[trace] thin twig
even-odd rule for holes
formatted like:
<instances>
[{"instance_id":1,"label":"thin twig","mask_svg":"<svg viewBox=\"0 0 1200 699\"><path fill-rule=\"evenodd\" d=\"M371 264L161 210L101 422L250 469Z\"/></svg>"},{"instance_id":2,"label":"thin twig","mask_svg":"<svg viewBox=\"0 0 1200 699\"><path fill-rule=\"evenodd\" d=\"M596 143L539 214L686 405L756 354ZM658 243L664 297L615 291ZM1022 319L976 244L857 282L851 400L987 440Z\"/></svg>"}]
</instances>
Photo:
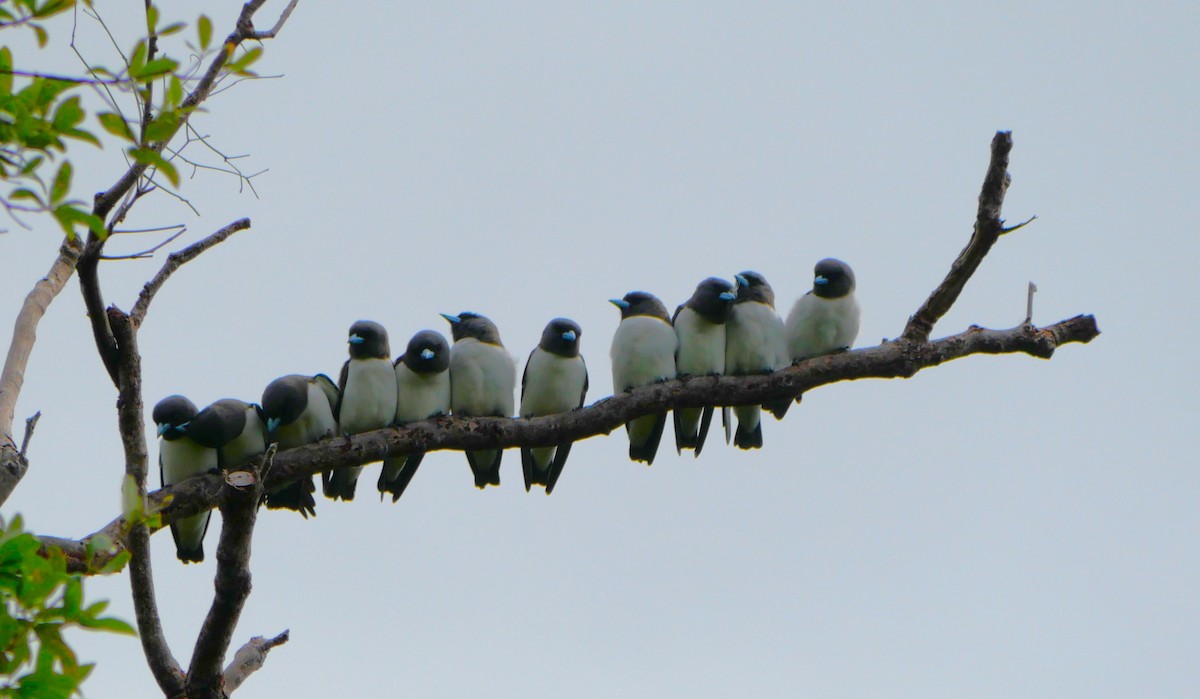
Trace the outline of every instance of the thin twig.
<instances>
[{"instance_id":1,"label":"thin twig","mask_svg":"<svg viewBox=\"0 0 1200 699\"><path fill-rule=\"evenodd\" d=\"M180 251L170 254L163 266L153 279L145 285L136 302L130 315L131 320L135 327L140 327L155 295L174 271L183 265L226 239L235 233L250 227L250 219L244 218L236 221Z\"/></svg>"},{"instance_id":2,"label":"thin twig","mask_svg":"<svg viewBox=\"0 0 1200 699\"><path fill-rule=\"evenodd\" d=\"M112 256L104 255L99 258L105 260L113 260L144 259L153 256L153 253L164 247L182 235L187 229L184 227L166 239L152 247L143 251L126 255Z\"/></svg>"},{"instance_id":3,"label":"thin twig","mask_svg":"<svg viewBox=\"0 0 1200 699\"><path fill-rule=\"evenodd\" d=\"M298 0L291 0L278 19L275 25L269 30L255 33L252 38L259 40L270 39L275 37L292 13L298 3Z\"/></svg>"},{"instance_id":4,"label":"thin twig","mask_svg":"<svg viewBox=\"0 0 1200 699\"><path fill-rule=\"evenodd\" d=\"M1030 218L1014 226L1001 228L1000 235L1004 235L1013 232L1022 228L1037 220L1037 215L1032 215Z\"/></svg>"},{"instance_id":5,"label":"thin twig","mask_svg":"<svg viewBox=\"0 0 1200 699\"><path fill-rule=\"evenodd\" d=\"M27 457L27 450L37 424L42 414L40 410L33 415L26 419L26 425L19 453L22 458Z\"/></svg>"}]
</instances>

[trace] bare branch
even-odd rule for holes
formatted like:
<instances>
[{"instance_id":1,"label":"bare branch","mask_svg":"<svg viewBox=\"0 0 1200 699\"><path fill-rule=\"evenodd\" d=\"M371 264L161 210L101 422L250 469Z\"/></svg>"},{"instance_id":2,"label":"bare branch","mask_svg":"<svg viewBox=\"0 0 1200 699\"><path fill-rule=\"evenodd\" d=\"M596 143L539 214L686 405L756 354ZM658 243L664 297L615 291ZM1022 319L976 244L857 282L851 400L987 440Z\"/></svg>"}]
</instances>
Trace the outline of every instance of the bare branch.
<instances>
[{"instance_id":1,"label":"bare branch","mask_svg":"<svg viewBox=\"0 0 1200 699\"><path fill-rule=\"evenodd\" d=\"M73 237L63 243L55 260L46 276L36 283L25 299L14 323L13 335L3 368L0 372L0 505L6 501L26 472L28 464L22 453L17 451L12 430L16 406L23 384L25 370L36 339L36 330L48 307L75 271L82 249L80 237Z\"/></svg>"},{"instance_id":2,"label":"bare branch","mask_svg":"<svg viewBox=\"0 0 1200 699\"><path fill-rule=\"evenodd\" d=\"M236 652L232 661L226 668L224 672L224 688L227 694L231 694L242 685L249 675L261 668L265 662L267 654L275 647L288 642L290 630L286 630L272 639L267 639L258 636L254 637Z\"/></svg>"},{"instance_id":3,"label":"bare branch","mask_svg":"<svg viewBox=\"0 0 1200 699\"><path fill-rule=\"evenodd\" d=\"M339 437L277 453L270 471L261 475L266 491L331 468L357 466L417 451L549 446L609 433L632 418L673 408L712 405L752 405L795 396L814 388L844 381L871 378L909 378L921 370L972 355L1022 353L1047 360L1061 344L1089 342L1100 334L1094 316L1082 315L1042 328L1026 324L1002 331L973 327L957 335L919 344L900 339L869 348L815 357L770 375L706 377L673 380L603 399L588 407L558 415L530 419L445 417L353 435L349 440ZM231 488L220 475L209 473L148 494L147 510L162 514L163 525L213 508ZM58 545L67 555L69 570L86 574L85 544L101 534L109 535L119 548L124 545L119 534L123 520L118 518L101 530L79 541L42 537L45 543ZM98 567L108 560L104 557L95 562Z\"/></svg>"},{"instance_id":4,"label":"bare branch","mask_svg":"<svg viewBox=\"0 0 1200 699\"><path fill-rule=\"evenodd\" d=\"M26 426L19 453L22 458L27 457L27 451L37 424L42 414L40 410L26 420Z\"/></svg>"},{"instance_id":5,"label":"bare branch","mask_svg":"<svg viewBox=\"0 0 1200 699\"><path fill-rule=\"evenodd\" d=\"M1037 215L1032 215L1030 218L1014 226L1002 228L999 234L1004 235L1016 231L1028 225L1037 220Z\"/></svg>"},{"instance_id":6,"label":"bare branch","mask_svg":"<svg viewBox=\"0 0 1200 699\"><path fill-rule=\"evenodd\" d=\"M261 32L256 32L253 36L254 39L261 40L274 38L290 16L298 3L298 0L291 0L283 11L274 26L269 30Z\"/></svg>"},{"instance_id":7,"label":"bare branch","mask_svg":"<svg viewBox=\"0 0 1200 699\"><path fill-rule=\"evenodd\" d=\"M1036 286L1031 280L1028 284L1027 297L1027 311L1024 323L1028 324L1032 323L1033 311L1033 303L1034 295L1037 290Z\"/></svg>"},{"instance_id":8,"label":"bare branch","mask_svg":"<svg viewBox=\"0 0 1200 699\"><path fill-rule=\"evenodd\" d=\"M996 132L991 144L991 158L979 198L977 217L972 238L954 262L947 276L909 320L901 336L908 341L923 342L928 340L934 326L949 310L960 294L966 283L1003 232L1003 222L1000 216L1003 200L1011 179L1007 171L1009 154L1012 147L1012 137L1009 131Z\"/></svg>"},{"instance_id":9,"label":"bare branch","mask_svg":"<svg viewBox=\"0 0 1200 699\"><path fill-rule=\"evenodd\" d=\"M164 240L148 249L135 253L124 255L111 256L109 255L101 255L100 260L117 260L140 259L145 259L153 256L153 253L165 246L179 237L186 231L186 227L181 227L179 230Z\"/></svg>"},{"instance_id":10,"label":"bare branch","mask_svg":"<svg viewBox=\"0 0 1200 699\"><path fill-rule=\"evenodd\" d=\"M181 693L184 680L180 666L172 654L163 631L157 608L149 544L149 530L145 521L137 521L128 526L128 548L132 556L130 561L131 589L139 635L148 664L165 696L174 697ZM118 424L125 456L125 472L136 484L137 497L145 502L147 464L148 458L143 424L140 361L136 340L136 329L124 313L114 307L108 310L109 321L120 348L118 368Z\"/></svg>"},{"instance_id":11,"label":"bare branch","mask_svg":"<svg viewBox=\"0 0 1200 699\"><path fill-rule=\"evenodd\" d=\"M140 327L143 321L154 296L176 269L223 241L235 233L250 227L250 219L244 218L236 221L180 251L170 254L163 266L153 279L145 285L136 302L130 315L131 320L135 327Z\"/></svg>"},{"instance_id":12,"label":"bare branch","mask_svg":"<svg viewBox=\"0 0 1200 699\"><path fill-rule=\"evenodd\" d=\"M249 565L251 553L251 540L259 504L263 495L262 479L256 476L248 488L225 487L219 506L222 516L222 526L216 554L217 566L214 598L197 640L188 672L186 688L189 699L223 699L226 695L222 687L223 677L221 666L245 602L251 592L251 575Z\"/></svg>"}]
</instances>

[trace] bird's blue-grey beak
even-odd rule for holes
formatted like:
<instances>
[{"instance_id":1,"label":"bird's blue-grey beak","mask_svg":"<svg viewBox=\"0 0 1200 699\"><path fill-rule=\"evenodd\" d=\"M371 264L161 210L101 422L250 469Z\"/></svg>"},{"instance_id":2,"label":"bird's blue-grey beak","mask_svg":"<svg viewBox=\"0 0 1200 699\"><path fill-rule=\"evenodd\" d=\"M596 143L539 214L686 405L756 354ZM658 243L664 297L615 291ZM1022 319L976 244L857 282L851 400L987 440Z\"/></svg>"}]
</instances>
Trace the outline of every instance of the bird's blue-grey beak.
<instances>
[{"instance_id":1,"label":"bird's blue-grey beak","mask_svg":"<svg viewBox=\"0 0 1200 699\"><path fill-rule=\"evenodd\" d=\"M736 295L731 292L722 292L719 296L719 298L725 301L731 301L735 299Z\"/></svg>"},{"instance_id":2,"label":"bird's blue-grey beak","mask_svg":"<svg viewBox=\"0 0 1200 699\"><path fill-rule=\"evenodd\" d=\"M576 340L577 336L574 330L569 330L562 333L562 338L569 342L573 342Z\"/></svg>"},{"instance_id":3,"label":"bird's blue-grey beak","mask_svg":"<svg viewBox=\"0 0 1200 699\"><path fill-rule=\"evenodd\" d=\"M439 315L451 323L456 324L462 322L460 316L441 313Z\"/></svg>"},{"instance_id":4,"label":"bird's blue-grey beak","mask_svg":"<svg viewBox=\"0 0 1200 699\"><path fill-rule=\"evenodd\" d=\"M281 422L281 418L277 417L272 417L267 420L267 429L269 433L273 432L279 427Z\"/></svg>"},{"instance_id":5,"label":"bird's blue-grey beak","mask_svg":"<svg viewBox=\"0 0 1200 699\"><path fill-rule=\"evenodd\" d=\"M157 436L161 437L169 430L171 429L171 425L168 423L158 423L157 426Z\"/></svg>"},{"instance_id":6,"label":"bird's blue-grey beak","mask_svg":"<svg viewBox=\"0 0 1200 699\"><path fill-rule=\"evenodd\" d=\"M436 354L434 351L428 348L424 348L420 353L421 357L426 360L432 359Z\"/></svg>"},{"instance_id":7,"label":"bird's blue-grey beak","mask_svg":"<svg viewBox=\"0 0 1200 699\"><path fill-rule=\"evenodd\" d=\"M630 305L628 302L622 299L610 299L609 302L613 304L619 308L624 309L628 308Z\"/></svg>"},{"instance_id":8,"label":"bird's blue-grey beak","mask_svg":"<svg viewBox=\"0 0 1200 699\"><path fill-rule=\"evenodd\" d=\"M360 335L355 334L349 336L348 343L353 344L361 344L365 341Z\"/></svg>"},{"instance_id":9,"label":"bird's blue-grey beak","mask_svg":"<svg viewBox=\"0 0 1200 699\"><path fill-rule=\"evenodd\" d=\"M814 283L821 285L829 284L829 280L825 277L821 275L815 276Z\"/></svg>"},{"instance_id":10,"label":"bird's blue-grey beak","mask_svg":"<svg viewBox=\"0 0 1200 699\"><path fill-rule=\"evenodd\" d=\"M744 287L748 287L750 285L746 277L739 274L734 276L738 286Z\"/></svg>"}]
</instances>

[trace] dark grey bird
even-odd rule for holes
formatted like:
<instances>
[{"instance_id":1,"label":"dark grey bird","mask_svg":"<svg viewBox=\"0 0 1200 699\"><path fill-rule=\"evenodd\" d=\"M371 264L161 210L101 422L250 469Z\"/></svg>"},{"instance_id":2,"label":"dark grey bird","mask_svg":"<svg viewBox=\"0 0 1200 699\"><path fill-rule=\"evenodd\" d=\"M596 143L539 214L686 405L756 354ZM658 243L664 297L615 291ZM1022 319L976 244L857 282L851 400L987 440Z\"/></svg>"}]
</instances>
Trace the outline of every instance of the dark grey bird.
<instances>
[{"instance_id":1,"label":"dark grey bird","mask_svg":"<svg viewBox=\"0 0 1200 699\"><path fill-rule=\"evenodd\" d=\"M451 349L450 370L452 412L458 416L481 417L487 416L512 417L515 411L514 393L516 380L515 361L502 344L496 324L484 316L469 312L456 315L441 314L451 325L454 343ZM465 451L477 487L481 489L489 485L499 485L499 468L504 451L497 449Z\"/></svg>"},{"instance_id":2,"label":"dark grey bird","mask_svg":"<svg viewBox=\"0 0 1200 699\"><path fill-rule=\"evenodd\" d=\"M520 415L524 418L564 413L582 406L587 392L588 380L586 365L579 349L582 331L578 324L567 318L555 318L548 323L543 332L539 344L530 354L523 373ZM522 466L527 493L535 484L544 486L548 496L552 492L560 476L572 446L570 441L556 446L521 449Z\"/></svg>"},{"instance_id":3,"label":"dark grey bird","mask_svg":"<svg viewBox=\"0 0 1200 699\"><path fill-rule=\"evenodd\" d=\"M196 406L182 395L171 395L161 400L155 405L152 414L160 438L159 453L160 479L164 487L175 484L194 476L218 470L218 455L215 449L200 445L187 434L188 427L198 412ZM211 509L199 514L172 522L170 528L179 560L185 563L204 561L203 542L211 516Z\"/></svg>"},{"instance_id":4,"label":"dark grey bird","mask_svg":"<svg viewBox=\"0 0 1200 699\"><path fill-rule=\"evenodd\" d=\"M646 292L634 291L619 299L610 299L621 311L621 320L614 334L610 352L615 393L626 392L642 386L675 378L676 374L675 356L678 340L666 308L658 298ZM630 442L629 455L632 460L652 464L658 448L667 417L667 411L633 419L625 425Z\"/></svg>"},{"instance_id":5,"label":"dark grey bird","mask_svg":"<svg viewBox=\"0 0 1200 699\"><path fill-rule=\"evenodd\" d=\"M323 374L312 376L293 374L274 379L265 389L262 396L263 416L266 422L268 442L278 442L280 451L311 443L337 434L337 424L333 414L333 409L337 399L337 387L329 377ZM302 516L315 515L314 484L311 477L305 477L267 494L265 503L269 509L288 509L298 511Z\"/></svg>"},{"instance_id":6,"label":"dark grey bird","mask_svg":"<svg viewBox=\"0 0 1200 699\"><path fill-rule=\"evenodd\" d=\"M338 432L345 436L390 426L394 419L397 401L396 383L387 332L381 324L372 321L360 320L351 325L348 336L349 358L343 365L338 381L338 399L334 407L334 416L338 423ZM353 499L362 465L322 472L323 491L326 497L348 501Z\"/></svg>"},{"instance_id":7,"label":"dark grey bird","mask_svg":"<svg viewBox=\"0 0 1200 699\"><path fill-rule=\"evenodd\" d=\"M399 425L440 415L448 415L451 409L450 347L443 335L432 330L424 330L411 337L404 354L395 361L394 373L398 396L394 422ZM417 451L404 456L385 459L377 485L382 500L385 493L391 493L393 503L399 499L413 478L424 456L424 451Z\"/></svg>"},{"instance_id":8,"label":"dark grey bird","mask_svg":"<svg viewBox=\"0 0 1200 699\"><path fill-rule=\"evenodd\" d=\"M730 375L768 374L787 364L786 351L784 345L784 325L774 308L774 292L763 276L755 271L746 271L735 276L737 283L735 300L726 324L726 373ZM757 405L734 407L737 418L737 427L733 444L742 449L762 448L761 410ZM791 399L782 401L785 410Z\"/></svg>"},{"instance_id":9,"label":"dark grey bird","mask_svg":"<svg viewBox=\"0 0 1200 699\"><path fill-rule=\"evenodd\" d=\"M678 338L678 347L676 351L676 369L678 377L722 375L725 369L726 339L726 324L735 297L732 284L722 279L711 277L702 281L686 303L678 307L672 322ZM700 408L683 408L674 410L674 421L677 450L692 449L697 457L702 450L711 422L714 406Z\"/></svg>"},{"instance_id":10,"label":"dark grey bird","mask_svg":"<svg viewBox=\"0 0 1200 699\"><path fill-rule=\"evenodd\" d=\"M223 470L234 470L246 464L250 459L263 453L266 448L266 429L261 417L261 407L237 399L227 398L216 401L197 414L190 422L186 429L187 435L200 445L217 450L219 467Z\"/></svg>"}]
</instances>

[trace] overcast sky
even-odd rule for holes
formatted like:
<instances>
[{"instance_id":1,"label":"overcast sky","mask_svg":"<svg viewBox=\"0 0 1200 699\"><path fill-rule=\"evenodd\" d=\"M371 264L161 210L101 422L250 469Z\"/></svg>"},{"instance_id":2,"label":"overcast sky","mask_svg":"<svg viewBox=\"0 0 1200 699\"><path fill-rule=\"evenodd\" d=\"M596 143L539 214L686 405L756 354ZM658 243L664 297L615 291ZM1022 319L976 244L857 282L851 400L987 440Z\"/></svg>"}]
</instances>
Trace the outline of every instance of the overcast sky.
<instances>
[{"instance_id":1,"label":"overcast sky","mask_svg":"<svg viewBox=\"0 0 1200 699\"><path fill-rule=\"evenodd\" d=\"M859 347L896 336L968 239L993 132L1013 130L1008 221L1039 220L1000 241L934 335L1020 323L1029 280L1037 283L1035 323L1094 312L1103 334L1090 345L1067 345L1049 362L1018 355L970 357L905 380L844 383L814 391L782 421L764 424L765 449L747 454L712 439L701 458L673 455L668 434L653 468L628 462L623 434L578 443L553 496L523 492L517 451L505 453L501 487L477 492L462 454L432 453L398 505L378 503L370 466L352 504L319 501L316 520L264 510L254 537L253 587L233 643L291 628L291 639L236 696L467 697L1068 697L1193 696L1200 681L1200 521L1195 460L1197 296L1198 17L1194 3L912 3L820 9L797 3L302 3L257 68L280 78L240 84L214 98L194 123L254 178L257 198L231 177L200 171L182 190L199 215L162 194L148 198L127 225L187 224L177 248L245 215L254 226L182 269L158 296L141 334L147 406L176 391L203 405L225 396L257 401L268 381L284 373L338 372L350 323L364 317L386 325L395 355L418 329L449 330L438 314L472 310L492 317L521 367L547 319L564 314L580 322L594 400L612 393L607 351L620 314L605 300L644 288L675 307L703 277L757 269L775 286L782 314L810 285L814 261L835 255L855 267L863 316ZM17 418L42 410L27 476L6 506L39 532L82 537L117 515L122 463L112 389L96 355L74 280L43 320ZM180 566L167 533L152 538L164 630L184 666L211 599L217 516L202 565ZM153 696L157 691L135 639L75 633L71 642L98 667L86 686L90 697ZM49 266L59 242L51 225L1 236L0 327L9 328L23 295ZM162 259L104 265L106 299L127 309ZM84 200L120 175L118 150L77 154L76 194ZM127 578L89 579L86 592L132 622ZM118 63L87 21L79 39L98 63ZM98 2L125 47L139 20ZM207 3L219 38L229 31L240 3ZM35 60L78 73L69 49L58 42ZM133 252L155 241L135 236L112 241L110 253ZM165 17L193 20L194 3L168 2ZM271 25L282 3L271 0L257 24ZM18 66L34 60L34 50L16 42ZM70 19L49 27L65 39Z\"/></svg>"}]
</instances>

